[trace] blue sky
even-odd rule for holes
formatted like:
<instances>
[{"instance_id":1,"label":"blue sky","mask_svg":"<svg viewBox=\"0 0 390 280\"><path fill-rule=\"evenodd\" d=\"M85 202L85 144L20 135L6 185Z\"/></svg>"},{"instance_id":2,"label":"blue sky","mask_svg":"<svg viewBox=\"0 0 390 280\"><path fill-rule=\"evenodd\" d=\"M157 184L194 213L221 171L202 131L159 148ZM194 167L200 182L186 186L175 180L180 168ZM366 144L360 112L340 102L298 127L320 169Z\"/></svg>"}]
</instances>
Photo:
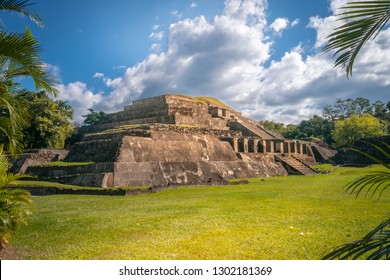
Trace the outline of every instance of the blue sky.
<instances>
[{"instance_id":1,"label":"blue sky","mask_svg":"<svg viewBox=\"0 0 390 280\"><path fill-rule=\"evenodd\" d=\"M81 122L88 108L110 112L118 111L136 99L167 93L181 93L194 96L206 95L215 97L256 120L267 119L288 123L296 123L317 113L327 104L333 104L337 98L349 98L364 97L376 100L388 101L390 90L390 32L388 27L374 42L369 43L358 60L351 80L347 80L342 70L333 68L331 54L320 53L324 38L336 25L333 14L347 0L298 0L294 1L272 0L200 0L196 1L178 0L120 0L104 1L98 0L68 1L36 0L31 9L37 11L45 23L45 28L39 28L26 18L15 14L1 13L0 17L8 30L21 32L28 26L42 46L44 60L50 70L59 76L61 94L57 97L67 101L74 107L76 121ZM21 81L25 86L29 86L28 81Z\"/></svg>"}]
</instances>

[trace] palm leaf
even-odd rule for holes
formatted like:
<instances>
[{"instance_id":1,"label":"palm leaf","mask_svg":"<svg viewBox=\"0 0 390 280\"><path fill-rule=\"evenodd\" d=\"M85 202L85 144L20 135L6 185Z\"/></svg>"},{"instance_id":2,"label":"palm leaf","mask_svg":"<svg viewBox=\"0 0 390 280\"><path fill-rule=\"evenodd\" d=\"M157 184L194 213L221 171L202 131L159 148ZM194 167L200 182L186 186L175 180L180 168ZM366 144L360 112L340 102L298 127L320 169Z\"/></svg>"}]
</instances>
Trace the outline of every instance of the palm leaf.
<instances>
[{"instance_id":1,"label":"palm leaf","mask_svg":"<svg viewBox=\"0 0 390 280\"><path fill-rule=\"evenodd\" d=\"M361 239L342 245L334 249L323 257L323 259L357 259L361 258L370 259L390 259L390 217L389 217ZM390 171L380 172L370 173L346 185L346 190L351 193L356 193L357 197L365 190L367 196L370 192L373 198L377 193L379 199L384 191L390 187ZM390 145L382 141L376 141L384 146L383 148L371 142L365 141L361 141L376 149L381 154L386 158L390 160ZM382 165L390 170L390 165L383 161L359 150L353 149L355 151L368 157L377 163Z\"/></svg>"},{"instance_id":2,"label":"palm leaf","mask_svg":"<svg viewBox=\"0 0 390 280\"><path fill-rule=\"evenodd\" d=\"M377 36L379 32L383 29L390 19L390 1L370 1L350 2L340 9L347 10L341 13L338 20L348 21L348 22L338 27L328 36L328 40L323 50L325 52L332 50L336 50L334 56L336 56L335 67L340 66L346 69L347 77L352 76L352 70L355 59L363 46L368 40L373 39Z\"/></svg>"},{"instance_id":3,"label":"palm leaf","mask_svg":"<svg viewBox=\"0 0 390 280\"><path fill-rule=\"evenodd\" d=\"M45 67L39 54L41 52L41 48L30 31L27 28L24 34L12 33L8 34L4 33L0 33L0 63L2 76L2 80L5 81L22 76L29 76L33 78L37 91L41 88L54 95L58 95L58 90L56 87L57 82L55 77L46 71Z\"/></svg>"},{"instance_id":4,"label":"palm leaf","mask_svg":"<svg viewBox=\"0 0 390 280\"><path fill-rule=\"evenodd\" d=\"M22 14L29 17L31 20L41 27L45 26L44 25L43 22L39 16L39 15L33 12L28 11L27 8L32 4L31 2L30 4L28 0L0 0L0 10L14 11Z\"/></svg>"},{"instance_id":5,"label":"palm leaf","mask_svg":"<svg viewBox=\"0 0 390 280\"><path fill-rule=\"evenodd\" d=\"M363 238L340 246L333 250L329 253L325 255L322 259L340 259L344 260L349 259L358 259L362 257L373 260L376 259L390 259L390 217L382 222L375 228L371 231Z\"/></svg>"},{"instance_id":6,"label":"palm leaf","mask_svg":"<svg viewBox=\"0 0 390 280\"><path fill-rule=\"evenodd\" d=\"M384 158L390 159L390 145L382 141L376 141L379 143L383 145L385 147L383 148L371 142L363 140L360 141L371 146L384 156ZM350 149L361 154L369 158L375 162L382 165L388 169L390 169L390 165L379 159L367 153L361 151L357 149L352 148ZM384 148L388 149L389 151L386 151Z\"/></svg>"}]
</instances>

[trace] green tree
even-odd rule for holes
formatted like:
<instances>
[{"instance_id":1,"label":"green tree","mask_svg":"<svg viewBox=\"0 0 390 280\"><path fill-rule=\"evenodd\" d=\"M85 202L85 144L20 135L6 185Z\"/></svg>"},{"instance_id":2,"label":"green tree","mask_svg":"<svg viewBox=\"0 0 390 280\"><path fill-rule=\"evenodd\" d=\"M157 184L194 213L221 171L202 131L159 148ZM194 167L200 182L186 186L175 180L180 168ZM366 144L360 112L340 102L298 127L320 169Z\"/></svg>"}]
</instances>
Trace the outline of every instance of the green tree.
<instances>
[{"instance_id":1,"label":"green tree","mask_svg":"<svg viewBox=\"0 0 390 280\"><path fill-rule=\"evenodd\" d=\"M294 124L288 124L286 127L284 132L283 133L283 137L290 139L297 139L301 137L299 136L303 136L298 128L298 126Z\"/></svg>"},{"instance_id":2,"label":"green tree","mask_svg":"<svg viewBox=\"0 0 390 280\"><path fill-rule=\"evenodd\" d=\"M26 123L24 120L25 116L19 112L21 107L17 105L13 99L13 92L20 86L15 82L15 78L28 77L32 78L37 89L42 88L53 95L57 94L56 81L54 77L46 71L45 65L40 56L41 49L38 43L28 29L22 34L16 33L8 33L4 27L0 32L0 109L1 113L0 118L0 132L8 138L9 150L14 154L21 152L23 145L20 131ZM30 12L27 8L32 4L26 0L0 0L0 10L17 12L30 17L38 25L43 26L39 16Z\"/></svg>"},{"instance_id":3,"label":"green tree","mask_svg":"<svg viewBox=\"0 0 390 280\"><path fill-rule=\"evenodd\" d=\"M15 98L27 109L30 115L29 125L22 130L25 144L27 148L63 148L65 140L70 134L72 131L73 108L63 101L59 100L56 101L50 98L46 92L42 91L36 93L24 90L18 93Z\"/></svg>"},{"instance_id":4,"label":"green tree","mask_svg":"<svg viewBox=\"0 0 390 280\"><path fill-rule=\"evenodd\" d=\"M91 108L88 109L89 113L86 115L81 115L85 118L83 122L83 126L89 126L94 125L100 122L106 115L106 113L102 111L96 112Z\"/></svg>"},{"instance_id":5,"label":"green tree","mask_svg":"<svg viewBox=\"0 0 390 280\"><path fill-rule=\"evenodd\" d=\"M348 118L344 120L340 120L336 121L332 134L336 147L349 146L354 142L361 139L374 136L380 136L385 134L383 130L383 125L378 118L376 118L369 114L366 114L362 116L352 115Z\"/></svg>"},{"instance_id":6,"label":"green tree","mask_svg":"<svg viewBox=\"0 0 390 280\"><path fill-rule=\"evenodd\" d=\"M31 196L29 192L21 189L7 187L8 184L17 179L22 177L26 177L26 175L21 175L15 176L11 174L7 173L8 163L8 158L3 153L3 146L0 144L0 249L3 249L9 242L11 234L14 232L19 225L25 223L25 218L31 213L32 201Z\"/></svg>"},{"instance_id":7,"label":"green tree","mask_svg":"<svg viewBox=\"0 0 390 280\"><path fill-rule=\"evenodd\" d=\"M349 99L337 99L335 105L327 105L323 110L323 114L324 118L328 119L333 121L347 118L353 114L360 116L367 114L372 114L373 110L373 106L371 105L369 100L365 98L360 97L355 99L347 98Z\"/></svg>"},{"instance_id":8,"label":"green tree","mask_svg":"<svg viewBox=\"0 0 390 280\"><path fill-rule=\"evenodd\" d=\"M347 23L343 24L334 30L335 31L328 36L328 41L324 49L325 52L335 50L335 67L340 66L345 68L348 78L352 76L353 65L356 58L364 44L369 40L375 38L388 22L390 18L390 0L383 0L381 1L360 1L350 2L340 9L345 10L339 15L339 20L347 21Z\"/></svg>"},{"instance_id":9,"label":"green tree","mask_svg":"<svg viewBox=\"0 0 390 280\"><path fill-rule=\"evenodd\" d=\"M376 101L372 106L373 110L373 115L383 121L386 126L386 130L388 134L390 131L390 101L385 104L384 103L380 101Z\"/></svg>"},{"instance_id":10,"label":"green tree","mask_svg":"<svg viewBox=\"0 0 390 280\"><path fill-rule=\"evenodd\" d=\"M313 117L308 120L302 120L298 126L298 130L303 134L308 136L306 137L314 138L318 138L324 141L329 144L330 144L334 141L332 141L332 136L333 122L327 119L321 117L317 115L314 115Z\"/></svg>"}]
</instances>

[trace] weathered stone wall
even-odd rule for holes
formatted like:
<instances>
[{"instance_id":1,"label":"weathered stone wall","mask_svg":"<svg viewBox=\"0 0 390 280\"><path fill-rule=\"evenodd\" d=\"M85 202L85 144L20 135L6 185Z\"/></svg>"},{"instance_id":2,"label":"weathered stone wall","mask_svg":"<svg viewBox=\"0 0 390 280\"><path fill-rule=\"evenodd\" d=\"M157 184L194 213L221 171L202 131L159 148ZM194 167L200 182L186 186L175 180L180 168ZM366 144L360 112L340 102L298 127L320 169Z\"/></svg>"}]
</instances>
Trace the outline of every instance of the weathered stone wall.
<instances>
[{"instance_id":1,"label":"weathered stone wall","mask_svg":"<svg viewBox=\"0 0 390 280\"><path fill-rule=\"evenodd\" d=\"M82 186L113 187L113 174L115 163L111 162L105 162L101 163L92 164L84 165L60 166L31 166L27 168L26 173L35 177L39 180L56 182L60 183L67 184Z\"/></svg>"},{"instance_id":2,"label":"weathered stone wall","mask_svg":"<svg viewBox=\"0 0 390 280\"><path fill-rule=\"evenodd\" d=\"M274 155L264 154L255 154L239 153L241 159L245 162L250 163L251 168L260 175L254 177L261 177L282 176L287 176L288 174L285 168L279 162L275 162ZM235 178L244 178L242 177L236 176Z\"/></svg>"},{"instance_id":3,"label":"weathered stone wall","mask_svg":"<svg viewBox=\"0 0 390 280\"><path fill-rule=\"evenodd\" d=\"M321 163L325 163L327 162L333 157L337 154L337 151L332 149L323 147L316 145L312 145L312 148L313 154L317 162Z\"/></svg>"},{"instance_id":4,"label":"weathered stone wall","mask_svg":"<svg viewBox=\"0 0 390 280\"><path fill-rule=\"evenodd\" d=\"M29 166L34 166L53 161L63 160L65 158L69 151L64 149L46 149L42 148L44 149L39 149L27 150L21 155L17 158L10 157L9 160L11 164L11 168L10 168L9 172L16 174L23 174Z\"/></svg>"},{"instance_id":5,"label":"weathered stone wall","mask_svg":"<svg viewBox=\"0 0 390 280\"><path fill-rule=\"evenodd\" d=\"M114 176L114 185L120 186L127 185L157 185L198 184L222 181L232 178L245 178L263 176L282 176L287 174L283 166L275 162L272 155L240 154L239 158L228 143L220 141L217 137L210 135L195 135L158 132L152 132L152 138L124 137L119 156L115 165Z\"/></svg>"},{"instance_id":6,"label":"weathered stone wall","mask_svg":"<svg viewBox=\"0 0 390 280\"><path fill-rule=\"evenodd\" d=\"M102 124L115 122L116 124L124 122L129 123L157 123L184 124L202 126L208 126L211 118L211 116L208 111L208 106L194 101L192 98L180 95L172 95L168 94L160 96L133 101L133 105L125 106L123 111L107 115Z\"/></svg>"},{"instance_id":7,"label":"weathered stone wall","mask_svg":"<svg viewBox=\"0 0 390 280\"><path fill-rule=\"evenodd\" d=\"M44 179L71 184L110 187L110 186L165 185L220 184L231 178L245 178L263 176L287 175L285 169L280 165L274 162L272 155L236 154L228 142L220 141L215 135L205 134L176 133L169 131L150 131L150 137L122 136L115 140L115 145L108 147L107 140L101 140L89 141L77 146L78 152L77 160L90 161L109 159L110 162L104 162L86 165L74 166L29 168L28 173ZM95 151L100 151L101 155L97 156Z\"/></svg>"},{"instance_id":8,"label":"weathered stone wall","mask_svg":"<svg viewBox=\"0 0 390 280\"><path fill-rule=\"evenodd\" d=\"M70 151L67 156L64 160L68 162L113 162L116 160L119 149L121 142L121 138L117 139L108 139L91 141L79 142L73 145Z\"/></svg>"},{"instance_id":9,"label":"weathered stone wall","mask_svg":"<svg viewBox=\"0 0 390 280\"><path fill-rule=\"evenodd\" d=\"M270 158L266 158L261 162L248 160L248 161L239 160L233 161L199 162L173 162L155 163L151 162L133 163L116 163L114 177L114 185L118 186L157 185L190 185L213 184L222 184L226 179L259 177L278 176L286 176L287 172L281 164L275 162Z\"/></svg>"},{"instance_id":10,"label":"weathered stone wall","mask_svg":"<svg viewBox=\"0 0 390 280\"><path fill-rule=\"evenodd\" d=\"M375 137L369 138L362 140L357 141L353 144L352 148L361 151L370 155L390 165L390 159L386 157L379 151L372 146L362 141L366 141L372 143L376 145L388 153L390 153L389 149L381 142L385 142L388 146L390 142L390 136L384 136L380 137ZM341 165L360 166L364 166L368 165L375 164L375 162L369 158L355 151L348 149L341 149L335 156L330 159L337 164Z\"/></svg>"},{"instance_id":11,"label":"weathered stone wall","mask_svg":"<svg viewBox=\"0 0 390 280\"><path fill-rule=\"evenodd\" d=\"M198 162L221 161L230 161L238 159L228 143L219 141L217 137L210 135L198 135L158 132L152 132L152 138L130 137L124 137L117 161L120 162L154 162L158 163L171 162Z\"/></svg>"}]
</instances>

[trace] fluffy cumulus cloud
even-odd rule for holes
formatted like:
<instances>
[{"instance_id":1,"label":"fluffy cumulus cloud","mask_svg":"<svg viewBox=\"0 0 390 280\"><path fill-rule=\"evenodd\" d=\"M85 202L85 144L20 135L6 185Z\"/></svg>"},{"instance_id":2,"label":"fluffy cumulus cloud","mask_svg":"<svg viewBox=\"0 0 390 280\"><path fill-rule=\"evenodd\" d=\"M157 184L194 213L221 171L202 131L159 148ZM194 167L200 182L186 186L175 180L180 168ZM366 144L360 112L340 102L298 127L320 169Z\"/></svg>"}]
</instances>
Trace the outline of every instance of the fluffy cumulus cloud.
<instances>
[{"instance_id":1,"label":"fluffy cumulus cloud","mask_svg":"<svg viewBox=\"0 0 390 280\"><path fill-rule=\"evenodd\" d=\"M277 18L269 27L277 33L279 33L283 30L288 27L289 23L289 20L286 18Z\"/></svg>"},{"instance_id":2,"label":"fluffy cumulus cloud","mask_svg":"<svg viewBox=\"0 0 390 280\"><path fill-rule=\"evenodd\" d=\"M190 19L184 19L172 24L167 32L169 42L166 50L158 53L153 53L137 64L127 69L123 75L111 80L96 73L97 77L101 76L110 93L103 97L100 93L94 94L86 88L86 84L76 83L63 87L63 95L73 99L76 105L85 109L93 107L110 112L120 110L134 99L144 98L171 92L188 94L193 96L206 95L217 98L254 119L269 119L286 123L296 123L317 113L327 104L333 104L337 98L345 98L368 97L374 100L387 98L390 87L390 29L384 30L375 40L369 42L356 62L353 78L348 80L343 69L334 69L332 54L323 54L321 49L326 37L337 24L333 15L325 18L311 17L309 27L317 32L316 42L310 48L316 50L308 56L301 44L294 46L278 60L271 59L275 42L265 33L270 29L280 33L283 29L297 25L300 19L279 18L272 23L267 23L267 0L226 0L223 13L209 20L202 16ZM334 0L329 3L333 12L347 1ZM76 98L72 90L81 94Z\"/></svg>"},{"instance_id":3,"label":"fluffy cumulus cloud","mask_svg":"<svg viewBox=\"0 0 390 280\"><path fill-rule=\"evenodd\" d=\"M301 19L296 19L291 22L290 21L288 18L282 17L284 18L276 18L273 23L270 24L270 29L275 33L278 35L281 35L284 29L291 28L299 24L300 20Z\"/></svg>"},{"instance_id":4,"label":"fluffy cumulus cloud","mask_svg":"<svg viewBox=\"0 0 390 280\"><path fill-rule=\"evenodd\" d=\"M152 54L136 65L128 69L116 84L110 84L111 92L107 98L110 102L105 102L107 109L117 108L137 98L143 98L170 92L178 92L193 95L211 95L226 101L235 102L259 89L260 85L257 77L262 70L262 65L269 59L271 43L266 41L262 31L266 26L266 1L226 1L224 13L215 17L212 21L208 21L202 16L191 19L185 19L171 25L169 29L169 44L167 50L159 54Z\"/></svg>"},{"instance_id":5,"label":"fluffy cumulus cloud","mask_svg":"<svg viewBox=\"0 0 390 280\"><path fill-rule=\"evenodd\" d=\"M92 108L96 105L103 101L103 95L100 93L94 93L88 89L86 84L81 82L74 82L67 85L60 84L59 88L60 94L55 98L65 100L73 107L75 114L75 121L82 124L83 119L82 115L88 113L88 108Z\"/></svg>"}]
</instances>

